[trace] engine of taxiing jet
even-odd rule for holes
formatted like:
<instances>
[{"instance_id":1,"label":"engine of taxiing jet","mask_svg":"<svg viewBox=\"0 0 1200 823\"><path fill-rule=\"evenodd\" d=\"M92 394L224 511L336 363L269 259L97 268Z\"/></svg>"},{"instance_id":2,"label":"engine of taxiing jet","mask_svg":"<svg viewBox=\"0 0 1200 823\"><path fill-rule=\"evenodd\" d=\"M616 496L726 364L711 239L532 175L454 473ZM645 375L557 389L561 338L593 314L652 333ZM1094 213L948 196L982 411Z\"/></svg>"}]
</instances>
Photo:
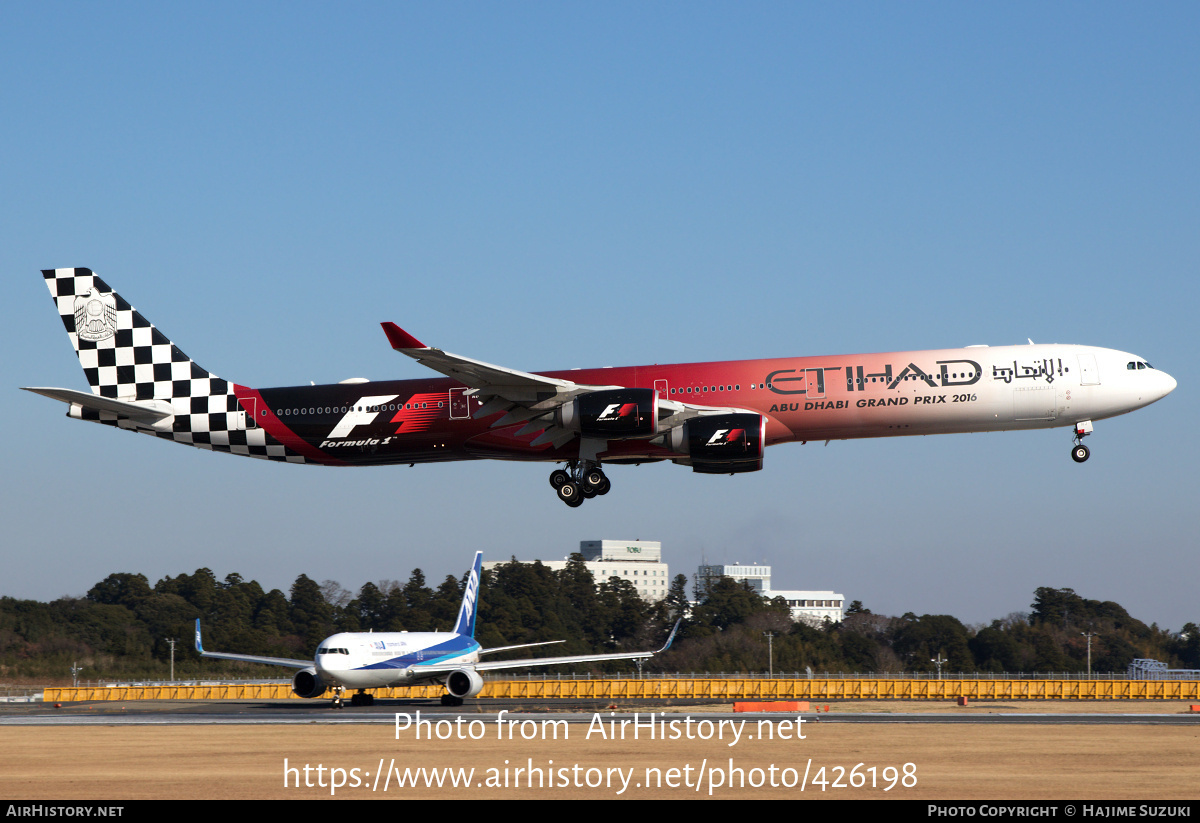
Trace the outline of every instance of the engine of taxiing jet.
<instances>
[{"instance_id":1,"label":"engine of taxiing jet","mask_svg":"<svg viewBox=\"0 0 1200 823\"><path fill-rule=\"evenodd\" d=\"M450 694L458 699L473 697L479 694L484 685L482 677L474 670L465 668L456 670L450 673L446 680L446 687Z\"/></svg>"}]
</instances>

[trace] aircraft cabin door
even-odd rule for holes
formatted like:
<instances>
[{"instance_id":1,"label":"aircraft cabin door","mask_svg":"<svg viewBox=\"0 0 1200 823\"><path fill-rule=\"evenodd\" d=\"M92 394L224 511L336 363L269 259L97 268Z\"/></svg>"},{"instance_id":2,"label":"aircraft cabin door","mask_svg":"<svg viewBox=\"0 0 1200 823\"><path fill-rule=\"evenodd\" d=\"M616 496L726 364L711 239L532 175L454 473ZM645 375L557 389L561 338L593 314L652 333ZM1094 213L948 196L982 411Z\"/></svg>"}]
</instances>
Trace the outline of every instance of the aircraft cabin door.
<instances>
[{"instance_id":1,"label":"aircraft cabin door","mask_svg":"<svg viewBox=\"0 0 1200 823\"><path fill-rule=\"evenodd\" d=\"M470 398L466 393L468 388L457 388L449 390L449 399L450 419L454 420L463 419L468 419L470 416Z\"/></svg>"},{"instance_id":2,"label":"aircraft cabin door","mask_svg":"<svg viewBox=\"0 0 1200 823\"><path fill-rule=\"evenodd\" d=\"M235 413L233 429L239 431L256 428L257 427L256 416L256 402L255 398L238 399L242 409Z\"/></svg>"},{"instance_id":3,"label":"aircraft cabin door","mask_svg":"<svg viewBox=\"0 0 1200 823\"><path fill-rule=\"evenodd\" d=\"M808 399L825 399L825 392L824 369L805 369L805 386Z\"/></svg>"},{"instance_id":4,"label":"aircraft cabin door","mask_svg":"<svg viewBox=\"0 0 1200 823\"><path fill-rule=\"evenodd\" d=\"M1081 353L1077 356L1080 368L1080 386L1095 385L1100 385L1100 380L1095 355L1090 353Z\"/></svg>"}]
</instances>

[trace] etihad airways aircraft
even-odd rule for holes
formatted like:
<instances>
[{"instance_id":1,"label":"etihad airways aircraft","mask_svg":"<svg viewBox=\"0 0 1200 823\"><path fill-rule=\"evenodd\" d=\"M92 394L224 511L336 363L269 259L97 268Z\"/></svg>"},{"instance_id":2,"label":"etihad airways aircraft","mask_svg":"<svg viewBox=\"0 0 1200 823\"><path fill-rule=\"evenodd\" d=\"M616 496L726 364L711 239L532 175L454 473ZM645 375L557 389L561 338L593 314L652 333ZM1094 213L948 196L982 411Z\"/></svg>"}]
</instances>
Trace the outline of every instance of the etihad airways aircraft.
<instances>
[{"instance_id":1,"label":"etihad airways aircraft","mask_svg":"<svg viewBox=\"0 0 1200 823\"><path fill-rule=\"evenodd\" d=\"M277 665L299 669L293 679L293 691L300 697L317 698L329 688L334 690L334 705L341 709L343 689L357 689L351 700L352 705L369 705L374 701L369 689L437 683L444 684L448 693L442 696L442 705L461 705L464 699L479 694L484 684L479 672L599 661L644 659L666 651L671 645L680 624L675 626L662 649L647 652L619 653L480 662L481 655L564 642L557 641L484 649L474 639L482 553L477 551L453 632L359 632L334 634L321 642L312 661L204 651L202 644L200 620L196 620L195 649L204 657Z\"/></svg>"},{"instance_id":2,"label":"etihad airways aircraft","mask_svg":"<svg viewBox=\"0 0 1200 823\"><path fill-rule=\"evenodd\" d=\"M1088 346L1048 344L718 362L528 373L493 365L427 346L391 322L382 324L391 347L446 377L415 380L368 381L357 377L336 384L260 389L230 383L198 366L88 268L67 268L42 271L92 392L59 388L26 389L68 404L68 417L103 423L207 449L278 461L343 466L495 459L565 463L549 476L559 498L572 507L611 488L603 466L668 460L702 473L729 474L761 470L766 446L787 442L1069 427L1074 436L1073 459L1082 464L1090 454L1082 439L1093 432L1093 422L1139 409L1171 393L1177 381L1135 354Z\"/></svg>"}]
</instances>

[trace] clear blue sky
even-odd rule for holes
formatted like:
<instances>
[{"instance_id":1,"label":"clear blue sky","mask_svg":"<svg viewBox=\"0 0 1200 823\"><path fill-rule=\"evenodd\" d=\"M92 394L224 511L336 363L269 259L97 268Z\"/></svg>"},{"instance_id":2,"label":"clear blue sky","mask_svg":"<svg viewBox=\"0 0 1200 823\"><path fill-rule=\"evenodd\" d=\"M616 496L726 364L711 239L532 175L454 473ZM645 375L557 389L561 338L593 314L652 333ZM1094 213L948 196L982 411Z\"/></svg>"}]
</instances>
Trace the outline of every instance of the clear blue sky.
<instances>
[{"instance_id":1,"label":"clear blue sky","mask_svg":"<svg viewBox=\"0 0 1200 823\"><path fill-rule=\"evenodd\" d=\"M300 573L353 588L422 567L431 581L462 572L479 547L492 559L565 556L584 538L660 539L672 570L692 574L699 561L771 563L779 587L834 589L880 613L948 613L976 623L1027 610L1036 586L1070 587L1172 629L1200 619L1196 596L1196 370L1200 201L1200 69L1196 4L412 3L44 3L0 6L0 267L7 287L2 374L4 567L0 595L41 599L80 594L114 570L164 577L206 567L286 589ZM1180 381L1175 394L1148 409L1097 425L1088 465L1072 463L1068 430L777 447L759 474L709 477L670 464L613 469L614 492L573 511L554 499L542 465L475 463L361 470L284 466L208 453L64 419L62 405L16 390L19 385L86 386L37 270L57 266L90 266L205 368L252 387L427 374L389 349L377 323L392 319L432 346L524 370L1038 342L1084 343L1136 352Z\"/></svg>"}]
</instances>

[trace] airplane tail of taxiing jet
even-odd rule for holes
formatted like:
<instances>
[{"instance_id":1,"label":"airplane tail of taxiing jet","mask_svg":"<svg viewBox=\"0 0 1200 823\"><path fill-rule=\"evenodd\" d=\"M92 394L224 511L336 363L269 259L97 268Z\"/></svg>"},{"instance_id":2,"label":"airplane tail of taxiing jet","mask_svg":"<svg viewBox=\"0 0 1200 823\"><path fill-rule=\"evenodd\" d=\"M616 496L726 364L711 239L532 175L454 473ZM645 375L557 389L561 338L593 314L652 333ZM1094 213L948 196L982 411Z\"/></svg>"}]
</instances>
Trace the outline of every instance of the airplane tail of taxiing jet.
<instances>
[{"instance_id":1,"label":"airplane tail of taxiing jet","mask_svg":"<svg viewBox=\"0 0 1200 823\"><path fill-rule=\"evenodd\" d=\"M478 600L478 593L482 563L482 551L478 551L475 556L474 562L468 577L463 599L454 629L454 633L473 638L475 629Z\"/></svg>"},{"instance_id":2,"label":"airplane tail of taxiing jet","mask_svg":"<svg viewBox=\"0 0 1200 823\"><path fill-rule=\"evenodd\" d=\"M61 388L30 388L26 390L69 404L68 416L147 433L202 448L271 459L292 460L282 445L268 439L239 401L233 385L199 366L88 268L58 268L42 272L61 319L91 389L91 393Z\"/></svg>"}]
</instances>

